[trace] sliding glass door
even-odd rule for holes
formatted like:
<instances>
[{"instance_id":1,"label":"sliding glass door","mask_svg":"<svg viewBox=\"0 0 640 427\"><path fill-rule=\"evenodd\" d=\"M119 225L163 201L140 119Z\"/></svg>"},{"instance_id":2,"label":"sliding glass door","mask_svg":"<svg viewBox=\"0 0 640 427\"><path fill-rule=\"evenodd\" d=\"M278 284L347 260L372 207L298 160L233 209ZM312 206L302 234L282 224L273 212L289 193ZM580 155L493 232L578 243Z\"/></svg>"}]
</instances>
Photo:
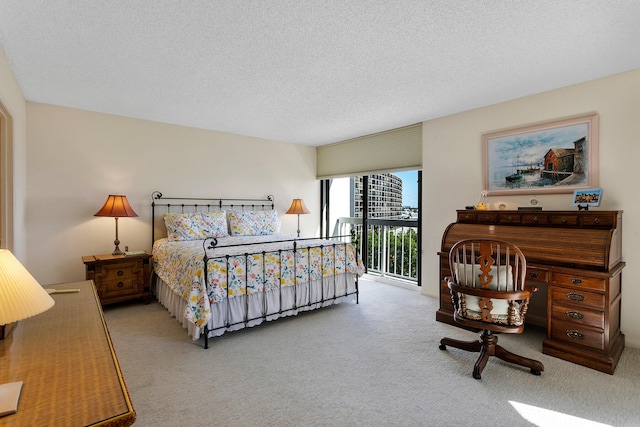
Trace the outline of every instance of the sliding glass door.
<instances>
[{"instance_id":1,"label":"sliding glass door","mask_svg":"<svg viewBox=\"0 0 640 427\"><path fill-rule=\"evenodd\" d=\"M421 221L421 171L407 171L409 172L379 173L363 176L321 180L321 203L322 209L321 232L324 237L344 236L354 232L368 273L404 280L420 285Z\"/></svg>"}]
</instances>

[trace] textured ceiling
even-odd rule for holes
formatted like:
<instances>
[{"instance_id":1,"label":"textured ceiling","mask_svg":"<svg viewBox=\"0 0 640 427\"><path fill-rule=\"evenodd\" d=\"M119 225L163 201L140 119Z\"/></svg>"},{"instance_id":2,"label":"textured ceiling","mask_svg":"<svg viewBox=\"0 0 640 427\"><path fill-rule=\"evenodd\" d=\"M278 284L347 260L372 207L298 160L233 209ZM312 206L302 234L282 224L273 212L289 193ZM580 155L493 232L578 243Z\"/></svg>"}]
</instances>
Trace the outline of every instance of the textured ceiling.
<instances>
[{"instance_id":1,"label":"textured ceiling","mask_svg":"<svg viewBox=\"0 0 640 427\"><path fill-rule=\"evenodd\" d=\"M0 0L0 41L26 100L315 146L398 127L621 72L640 68L640 0L234 0Z\"/></svg>"}]
</instances>

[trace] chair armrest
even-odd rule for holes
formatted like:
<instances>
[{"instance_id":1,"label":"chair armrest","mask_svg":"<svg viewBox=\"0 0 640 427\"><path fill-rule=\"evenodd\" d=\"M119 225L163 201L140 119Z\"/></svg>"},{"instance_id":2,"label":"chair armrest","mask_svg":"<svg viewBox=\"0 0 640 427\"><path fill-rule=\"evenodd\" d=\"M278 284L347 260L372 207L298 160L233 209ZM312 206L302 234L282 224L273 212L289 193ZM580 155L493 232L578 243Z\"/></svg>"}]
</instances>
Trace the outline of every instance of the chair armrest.
<instances>
[{"instance_id":1,"label":"chair armrest","mask_svg":"<svg viewBox=\"0 0 640 427\"><path fill-rule=\"evenodd\" d=\"M483 298L487 298L505 300L528 300L531 296L533 292L537 291L536 287L525 286L525 289L521 291L507 292L474 288L458 285L449 281L447 283L450 291Z\"/></svg>"}]
</instances>

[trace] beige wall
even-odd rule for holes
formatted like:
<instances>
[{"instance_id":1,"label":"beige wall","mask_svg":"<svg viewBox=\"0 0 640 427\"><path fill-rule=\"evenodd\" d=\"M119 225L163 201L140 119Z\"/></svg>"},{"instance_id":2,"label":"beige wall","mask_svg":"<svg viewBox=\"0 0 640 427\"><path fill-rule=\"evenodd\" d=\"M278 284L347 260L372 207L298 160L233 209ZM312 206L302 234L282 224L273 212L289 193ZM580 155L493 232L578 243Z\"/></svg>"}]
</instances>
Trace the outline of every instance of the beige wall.
<instances>
[{"instance_id":1,"label":"beige wall","mask_svg":"<svg viewBox=\"0 0 640 427\"><path fill-rule=\"evenodd\" d=\"M313 215L305 215L301 220L302 233L309 236L317 235L319 227L319 185L316 180L315 148L241 136L28 102L27 107L27 184L26 235L28 251L28 268L42 284L84 280L83 255L111 253L114 247L115 219L93 216L102 206L108 194L125 194L139 217L119 219L120 248L151 250L151 193L157 190L168 196L264 197L272 193L283 224L282 232L295 235L297 224L295 215L284 215L294 197L302 197Z\"/></svg>"},{"instance_id":2,"label":"beige wall","mask_svg":"<svg viewBox=\"0 0 640 427\"><path fill-rule=\"evenodd\" d=\"M640 311L636 309L640 302L640 263L634 261L640 254L640 248L636 243L640 237L640 201L637 196L640 152L640 70L635 71L487 107L423 123L423 217L426 224L423 228L422 293L430 295L438 295L438 253L443 232L448 224L455 221L455 210L477 203L482 189L482 154L481 135L488 132L533 123L595 112L599 114L599 186L603 188L603 201L600 210L623 210L623 257L627 264L623 271L622 330L626 337L628 346L640 348ZM572 209L569 194L554 195L538 195L537 198L544 209ZM489 197L488 202L506 201L521 206L529 206L530 195Z\"/></svg>"}]
</instances>

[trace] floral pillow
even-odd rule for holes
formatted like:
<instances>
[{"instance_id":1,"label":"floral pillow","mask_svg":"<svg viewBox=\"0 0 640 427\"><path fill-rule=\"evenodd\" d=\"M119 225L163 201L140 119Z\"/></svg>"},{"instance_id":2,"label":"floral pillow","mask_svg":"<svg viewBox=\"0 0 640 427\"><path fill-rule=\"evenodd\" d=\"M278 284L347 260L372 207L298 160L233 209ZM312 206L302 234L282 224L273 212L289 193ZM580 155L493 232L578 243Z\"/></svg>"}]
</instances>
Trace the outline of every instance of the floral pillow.
<instances>
[{"instance_id":1,"label":"floral pillow","mask_svg":"<svg viewBox=\"0 0 640 427\"><path fill-rule=\"evenodd\" d=\"M234 236L249 235L269 235L279 233L281 223L275 210L267 211L228 211L228 220L230 233Z\"/></svg>"},{"instance_id":2,"label":"floral pillow","mask_svg":"<svg viewBox=\"0 0 640 427\"><path fill-rule=\"evenodd\" d=\"M175 213L167 213L163 214L164 223L167 229L168 241L202 240L211 237L224 237L229 235L227 229L226 214L224 210L217 212L211 212Z\"/></svg>"}]
</instances>

